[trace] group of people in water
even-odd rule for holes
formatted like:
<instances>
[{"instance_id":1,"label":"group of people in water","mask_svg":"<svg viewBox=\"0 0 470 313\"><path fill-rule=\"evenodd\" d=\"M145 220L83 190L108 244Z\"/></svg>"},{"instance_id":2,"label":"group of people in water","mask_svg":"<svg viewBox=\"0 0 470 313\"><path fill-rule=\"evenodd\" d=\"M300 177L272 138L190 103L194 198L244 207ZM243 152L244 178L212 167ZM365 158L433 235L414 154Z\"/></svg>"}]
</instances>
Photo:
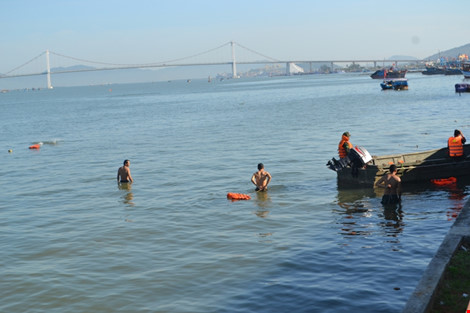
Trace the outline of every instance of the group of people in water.
<instances>
[{"instance_id":1,"label":"group of people in water","mask_svg":"<svg viewBox=\"0 0 470 313\"><path fill-rule=\"evenodd\" d=\"M401 202L401 179L397 174L397 167L395 164L391 164L389 168L389 172L383 175L380 179L375 182L375 186L385 188L381 203L385 205L390 204L396 204ZM456 159L464 157L464 150L463 146L467 140L459 129L453 131L455 136L449 137L447 146L449 151L449 157ZM353 147L350 141L350 132L344 132L338 146L338 153L340 158L345 158Z\"/></svg>"},{"instance_id":2,"label":"group of people in water","mask_svg":"<svg viewBox=\"0 0 470 313\"><path fill-rule=\"evenodd\" d=\"M272 178L271 174L264 169L263 163L258 163L258 171L253 174L251 178L251 182L256 186L255 190L262 192L267 191L268 184L269 184ZM132 183L133 180L129 166L130 166L130 161L126 159L123 163L123 166L120 167L117 172L117 179L118 183Z\"/></svg>"},{"instance_id":3,"label":"group of people in water","mask_svg":"<svg viewBox=\"0 0 470 313\"><path fill-rule=\"evenodd\" d=\"M395 164L391 164L389 168L389 172L383 175L380 179L375 182L375 186L385 188L381 203L385 205L392 204L396 204L401 202L401 179L397 174L397 167ZM463 146L466 141L466 139L460 130L456 129L453 136L448 139L449 156L453 158L460 158L464 156ZM271 174L264 169L263 163L259 163L257 172L252 174L251 181L255 186L255 191L263 192L267 190L268 185L272 178ZM349 132L344 132L338 146L338 153L340 158L346 158L353 146L350 141L351 136ZM130 161L126 159L123 163L123 166L118 169L117 176L117 181L120 183L132 183L133 179L131 175L130 167Z\"/></svg>"}]
</instances>

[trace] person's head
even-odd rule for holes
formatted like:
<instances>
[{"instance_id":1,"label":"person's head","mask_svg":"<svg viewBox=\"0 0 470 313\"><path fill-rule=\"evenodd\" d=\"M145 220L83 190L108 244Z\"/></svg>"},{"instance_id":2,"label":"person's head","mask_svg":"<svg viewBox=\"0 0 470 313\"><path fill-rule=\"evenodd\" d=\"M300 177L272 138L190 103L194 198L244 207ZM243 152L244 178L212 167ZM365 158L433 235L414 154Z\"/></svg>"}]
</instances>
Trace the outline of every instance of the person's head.
<instances>
[{"instance_id":1,"label":"person's head","mask_svg":"<svg viewBox=\"0 0 470 313\"><path fill-rule=\"evenodd\" d=\"M456 137L460 135L461 135L461 131L457 129L455 129L454 132L454 137Z\"/></svg>"},{"instance_id":2,"label":"person's head","mask_svg":"<svg viewBox=\"0 0 470 313\"><path fill-rule=\"evenodd\" d=\"M389 168L390 173L394 173L397 172L397 168L395 164L392 164Z\"/></svg>"},{"instance_id":3,"label":"person's head","mask_svg":"<svg viewBox=\"0 0 470 313\"><path fill-rule=\"evenodd\" d=\"M350 133L349 132L345 132L344 131L343 136L345 136L349 138L350 137Z\"/></svg>"},{"instance_id":4,"label":"person's head","mask_svg":"<svg viewBox=\"0 0 470 313\"><path fill-rule=\"evenodd\" d=\"M264 167L263 163L259 163L258 166L258 170L260 170L264 169Z\"/></svg>"},{"instance_id":5,"label":"person's head","mask_svg":"<svg viewBox=\"0 0 470 313\"><path fill-rule=\"evenodd\" d=\"M125 166L129 166L130 162L129 160L124 160L123 165Z\"/></svg>"}]
</instances>

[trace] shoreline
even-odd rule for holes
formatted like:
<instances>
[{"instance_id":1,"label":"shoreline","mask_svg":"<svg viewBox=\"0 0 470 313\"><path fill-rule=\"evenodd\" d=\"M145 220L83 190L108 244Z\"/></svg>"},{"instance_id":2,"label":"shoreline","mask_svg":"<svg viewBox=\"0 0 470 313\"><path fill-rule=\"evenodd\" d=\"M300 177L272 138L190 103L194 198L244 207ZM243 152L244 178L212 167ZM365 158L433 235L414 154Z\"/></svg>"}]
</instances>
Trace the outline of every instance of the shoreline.
<instances>
[{"instance_id":1,"label":"shoreline","mask_svg":"<svg viewBox=\"0 0 470 313\"><path fill-rule=\"evenodd\" d=\"M415 289L403 309L402 313L428 313L432 307L437 291L442 283L444 274L452 258L462 242L470 242L470 200L468 200L438 249L436 253L428 265Z\"/></svg>"}]
</instances>

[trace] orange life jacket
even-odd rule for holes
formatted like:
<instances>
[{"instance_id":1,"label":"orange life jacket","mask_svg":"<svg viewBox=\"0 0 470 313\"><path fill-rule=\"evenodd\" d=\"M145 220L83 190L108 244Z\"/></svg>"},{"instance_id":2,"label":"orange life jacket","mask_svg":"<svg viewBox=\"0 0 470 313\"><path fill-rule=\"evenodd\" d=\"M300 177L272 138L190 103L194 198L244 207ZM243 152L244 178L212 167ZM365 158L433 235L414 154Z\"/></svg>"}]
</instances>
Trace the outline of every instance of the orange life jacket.
<instances>
[{"instance_id":1,"label":"orange life jacket","mask_svg":"<svg viewBox=\"0 0 470 313\"><path fill-rule=\"evenodd\" d=\"M234 193L229 192L227 195L227 198L233 201L238 200L250 200L251 198L250 196L246 194Z\"/></svg>"},{"instance_id":2,"label":"orange life jacket","mask_svg":"<svg viewBox=\"0 0 470 313\"><path fill-rule=\"evenodd\" d=\"M460 135L456 137L450 137L448 140L449 155L452 157L456 157L463 156L463 149L462 138Z\"/></svg>"},{"instance_id":3,"label":"orange life jacket","mask_svg":"<svg viewBox=\"0 0 470 313\"><path fill-rule=\"evenodd\" d=\"M347 136L343 135L341 140L338 146L338 151L340 159L341 158L345 158L347 155L347 151L344 146L344 145L346 142L349 147L350 150L353 146L349 141L349 139Z\"/></svg>"}]
</instances>

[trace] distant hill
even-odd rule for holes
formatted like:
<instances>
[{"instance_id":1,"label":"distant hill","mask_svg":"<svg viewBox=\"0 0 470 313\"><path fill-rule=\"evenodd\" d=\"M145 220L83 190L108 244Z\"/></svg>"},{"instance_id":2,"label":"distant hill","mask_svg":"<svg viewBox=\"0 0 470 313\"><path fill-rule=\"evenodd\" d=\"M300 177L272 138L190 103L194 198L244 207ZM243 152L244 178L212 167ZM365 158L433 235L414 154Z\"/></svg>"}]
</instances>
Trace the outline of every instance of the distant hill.
<instances>
[{"instance_id":1,"label":"distant hill","mask_svg":"<svg viewBox=\"0 0 470 313\"><path fill-rule=\"evenodd\" d=\"M464 54L470 55L470 44L468 44L455 48L439 52L424 59L435 60L436 60L440 57L453 58L455 58L459 56L457 55Z\"/></svg>"}]
</instances>

